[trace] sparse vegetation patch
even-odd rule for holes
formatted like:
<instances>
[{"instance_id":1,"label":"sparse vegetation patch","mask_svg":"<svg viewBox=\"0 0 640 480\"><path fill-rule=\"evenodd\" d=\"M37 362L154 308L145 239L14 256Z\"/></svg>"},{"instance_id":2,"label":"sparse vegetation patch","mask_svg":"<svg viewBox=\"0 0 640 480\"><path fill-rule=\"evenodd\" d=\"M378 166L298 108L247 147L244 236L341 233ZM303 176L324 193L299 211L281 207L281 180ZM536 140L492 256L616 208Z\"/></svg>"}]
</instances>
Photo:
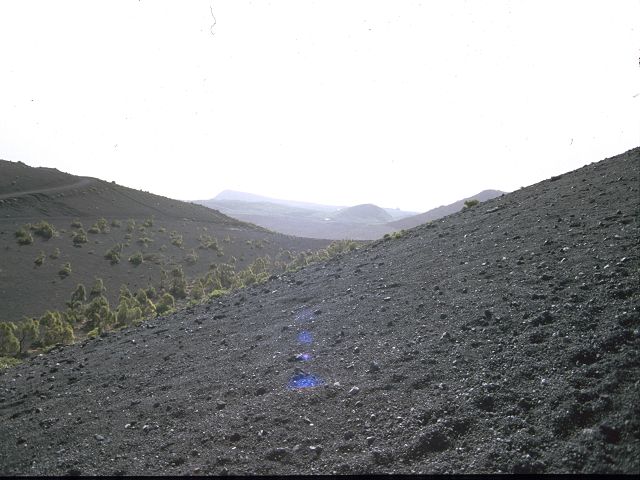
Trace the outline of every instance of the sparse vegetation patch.
<instances>
[{"instance_id":1,"label":"sparse vegetation patch","mask_svg":"<svg viewBox=\"0 0 640 480\"><path fill-rule=\"evenodd\" d=\"M29 231L25 228L24 227L19 229L14 233L15 238L16 238L19 245L29 245L33 243L33 238Z\"/></svg>"},{"instance_id":2,"label":"sparse vegetation patch","mask_svg":"<svg viewBox=\"0 0 640 480\"><path fill-rule=\"evenodd\" d=\"M72 238L74 246L79 247L83 244L84 244L88 242L88 238L86 234L86 233L82 227L80 227L79 229L72 234Z\"/></svg>"},{"instance_id":3,"label":"sparse vegetation patch","mask_svg":"<svg viewBox=\"0 0 640 480\"><path fill-rule=\"evenodd\" d=\"M137 266L143 263L144 259L143 254L140 252L136 252L128 258L128 261L132 264L136 266Z\"/></svg>"},{"instance_id":4,"label":"sparse vegetation patch","mask_svg":"<svg viewBox=\"0 0 640 480\"><path fill-rule=\"evenodd\" d=\"M111 265L114 265L120 262L120 258L122 253L123 245L119 243L115 245L105 253L104 258L110 261Z\"/></svg>"},{"instance_id":5,"label":"sparse vegetation patch","mask_svg":"<svg viewBox=\"0 0 640 480\"><path fill-rule=\"evenodd\" d=\"M52 225L45 221L40 222L31 226L31 230L33 231L35 235L47 240L51 239L52 237L56 235L56 230Z\"/></svg>"},{"instance_id":6,"label":"sparse vegetation patch","mask_svg":"<svg viewBox=\"0 0 640 480\"><path fill-rule=\"evenodd\" d=\"M63 279L69 276L72 272L71 268L71 264L68 262L64 264L58 272L58 276L59 275L61 279Z\"/></svg>"}]
</instances>

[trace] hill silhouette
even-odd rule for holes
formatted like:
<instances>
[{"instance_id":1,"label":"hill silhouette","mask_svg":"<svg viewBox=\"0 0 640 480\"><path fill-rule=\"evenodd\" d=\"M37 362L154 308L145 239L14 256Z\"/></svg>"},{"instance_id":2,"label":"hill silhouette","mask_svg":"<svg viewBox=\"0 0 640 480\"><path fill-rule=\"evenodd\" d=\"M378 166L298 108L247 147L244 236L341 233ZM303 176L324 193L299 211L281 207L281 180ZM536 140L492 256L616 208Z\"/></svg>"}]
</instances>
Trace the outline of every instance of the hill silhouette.
<instances>
[{"instance_id":1,"label":"hill silhouette","mask_svg":"<svg viewBox=\"0 0 640 480\"><path fill-rule=\"evenodd\" d=\"M637 400L640 392L639 217L640 147L497 198L344 255L147 324L68 347L32 359L0 375L0 475L271 474L470 473L637 473L640 469L640 418Z\"/></svg>"},{"instance_id":2,"label":"hill silhouette","mask_svg":"<svg viewBox=\"0 0 640 480\"><path fill-rule=\"evenodd\" d=\"M398 209L382 208L371 205L362 205L354 207L343 207L277 199L248 193L225 190L213 199L196 201L197 203L219 210L225 214L237 219L248 222L285 234L318 239L344 239L373 240L393 231L393 227L382 225L388 221L412 216L416 213Z\"/></svg>"},{"instance_id":3,"label":"hill silhouette","mask_svg":"<svg viewBox=\"0 0 640 480\"><path fill-rule=\"evenodd\" d=\"M475 199L482 202L505 193L497 190L485 190L474 196L418 214L397 209L381 208L371 204L366 204L349 207L339 207L276 199L238 191L225 190L213 199L196 201L197 203L216 209L231 217L282 233L302 237L324 239L343 239L374 240L396 231L411 228L456 212L462 209L466 200Z\"/></svg>"},{"instance_id":4,"label":"hill silhouette","mask_svg":"<svg viewBox=\"0 0 640 480\"><path fill-rule=\"evenodd\" d=\"M394 218L383 209L373 204L362 204L340 210L340 211L332 216L335 221L346 222L361 223L371 225L386 223L392 220Z\"/></svg>"}]
</instances>

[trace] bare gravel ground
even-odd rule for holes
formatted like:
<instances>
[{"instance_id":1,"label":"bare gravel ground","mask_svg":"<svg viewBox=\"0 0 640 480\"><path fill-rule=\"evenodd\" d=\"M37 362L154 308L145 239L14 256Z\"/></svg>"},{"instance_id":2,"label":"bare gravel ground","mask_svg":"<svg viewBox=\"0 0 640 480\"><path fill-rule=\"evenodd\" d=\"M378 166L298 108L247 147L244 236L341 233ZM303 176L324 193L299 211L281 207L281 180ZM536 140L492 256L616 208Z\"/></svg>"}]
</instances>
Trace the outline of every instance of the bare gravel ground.
<instances>
[{"instance_id":1,"label":"bare gravel ground","mask_svg":"<svg viewBox=\"0 0 640 480\"><path fill-rule=\"evenodd\" d=\"M412 230L401 238L376 242L349 254L166 318L40 356L0 375L0 474L184 474L435 473L640 473L640 394L639 189L640 149L635 150L551 179Z\"/></svg>"}]
</instances>

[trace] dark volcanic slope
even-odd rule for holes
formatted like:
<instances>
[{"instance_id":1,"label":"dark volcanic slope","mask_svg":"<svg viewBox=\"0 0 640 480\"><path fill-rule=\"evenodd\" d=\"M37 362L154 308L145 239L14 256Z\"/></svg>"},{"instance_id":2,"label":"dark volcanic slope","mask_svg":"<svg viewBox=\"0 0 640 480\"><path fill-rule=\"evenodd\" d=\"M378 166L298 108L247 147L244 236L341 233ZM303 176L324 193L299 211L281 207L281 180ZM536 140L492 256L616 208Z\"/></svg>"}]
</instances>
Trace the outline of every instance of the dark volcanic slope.
<instances>
[{"instance_id":1,"label":"dark volcanic slope","mask_svg":"<svg viewBox=\"0 0 640 480\"><path fill-rule=\"evenodd\" d=\"M32 168L21 162L12 162L5 160L0 160L0 194L0 198L4 198L12 194L20 192L48 189L55 189L79 182L84 178L71 175L60 171L56 169L42 167L36 168Z\"/></svg>"},{"instance_id":2,"label":"dark volcanic slope","mask_svg":"<svg viewBox=\"0 0 640 480\"><path fill-rule=\"evenodd\" d=\"M56 351L7 371L0 377L0 474L30 474L349 473L380 472L640 472L640 334L638 217L640 148L619 156L487 202L391 240L376 242L353 253L235 294L218 302L154 321L148 325ZM287 388L290 381L301 381L297 367L314 376L325 385L299 390ZM303 351L314 355L307 363L295 359Z\"/></svg>"},{"instance_id":3,"label":"dark volcanic slope","mask_svg":"<svg viewBox=\"0 0 640 480\"><path fill-rule=\"evenodd\" d=\"M40 316L48 309L63 309L79 282L91 289L95 277L100 277L108 290L107 297L112 305L117 305L121 285L126 285L133 291L150 285L159 286L162 270L170 271L178 265L182 266L189 281L207 273L211 264L233 263L239 272L259 257L275 257L283 250L301 251L326 247L329 241L296 238L268 231L261 227L242 222L209 208L129 188L90 177L80 177L45 168L33 168L20 163L0 161L0 303L0 321L18 321L24 316ZM19 245L14 234L27 223L36 224L44 220L54 226L58 234L49 240L35 236L31 245ZM87 232L87 243L78 249L71 238L78 229L71 224L79 218ZM118 245L122 245L121 261L113 265L104 258L105 253ZM202 235L217 237L221 244L220 249L200 248ZM91 233L90 228L102 216L110 226L108 232ZM126 260L138 252L146 256L145 263L136 266ZM70 263L72 272L67 278L57 274L65 263ZM195 263L186 261L186 257L193 249L199 257ZM136 220L136 225L131 233L126 228L129 218ZM45 261L39 267L33 263L41 251ZM172 238L172 232L179 234L183 241L177 245ZM144 222L152 218L153 226L143 227Z\"/></svg>"}]
</instances>

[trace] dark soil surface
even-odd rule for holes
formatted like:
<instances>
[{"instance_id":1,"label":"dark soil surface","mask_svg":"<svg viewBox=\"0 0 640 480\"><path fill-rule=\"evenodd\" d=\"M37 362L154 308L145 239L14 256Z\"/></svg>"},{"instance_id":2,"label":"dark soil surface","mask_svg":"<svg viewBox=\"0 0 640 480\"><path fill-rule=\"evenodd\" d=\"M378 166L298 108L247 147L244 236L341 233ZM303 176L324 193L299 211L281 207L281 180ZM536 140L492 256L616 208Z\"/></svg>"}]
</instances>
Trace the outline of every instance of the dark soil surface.
<instances>
[{"instance_id":1,"label":"dark soil surface","mask_svg":"<svg viewBox=\"0 0 640 480\"><path fill-rule=\"evenodd\" d=\"M203 206L175 200L92 178L74 176L52 169L34 168L18 163L0 160L0 321L18 321L24 316L41 316L46 309L63 310L77 284L81 283L90 289L96 276L102 278L107 289L107 296L112 305L116 303L121 285L126 285L133 291L153 285L158 288L162 269L169 271L180 264L189 280L206 274L211 264L233 263L238 271L245 268L258 257L275 257L284 250L297 252L324 248L330 241L299 238L271 232L263 228L236 220ZM44 220L54 226L59 234L47 240L34 235L32 245L18 245L14 233L28 223L35 224ZM77 229L70 226L75 219L80 220L88 238L88 244L74 245L72 237ZM117 244L123 244L120 263L113 264L103 256ZM199 238L204 235L216 237L220 250L201 249ZM91 227L101 216L109 222L109 231L104 233L88 233ZM137 266L128 262L128 258L138 252L148 256L149 260ZM57 274L65 263L71 263L72 273L63 279ZM136 221L135 232L126 232L127 221L130 217ZM172 243L172 231L181 235L183 243L179 246ZM194 250L199 257L195 263L188 262L187 257ZM34 262L41 252L45 255L44 263L38 267ZM145 220L153 218L153 226L139 230ZM110 225L113 220L121 222L119 227ZM149 243L141 244L137 240L148 238Z\"/></svg>"},{"instance_id":2,"label":"dark soil surface","mask_svg":"<svg viewBox=\"0 0 640 480\"><path fill-rule=\"evenodd\" d=\"M35 358L0 375L0 474L131 474L488 473L640 473L640 395L639 188L640 148L551 179L409 231L402 238L375 242L357 251L222 298L215 302Z\"/></svg>"}]
</instances>

